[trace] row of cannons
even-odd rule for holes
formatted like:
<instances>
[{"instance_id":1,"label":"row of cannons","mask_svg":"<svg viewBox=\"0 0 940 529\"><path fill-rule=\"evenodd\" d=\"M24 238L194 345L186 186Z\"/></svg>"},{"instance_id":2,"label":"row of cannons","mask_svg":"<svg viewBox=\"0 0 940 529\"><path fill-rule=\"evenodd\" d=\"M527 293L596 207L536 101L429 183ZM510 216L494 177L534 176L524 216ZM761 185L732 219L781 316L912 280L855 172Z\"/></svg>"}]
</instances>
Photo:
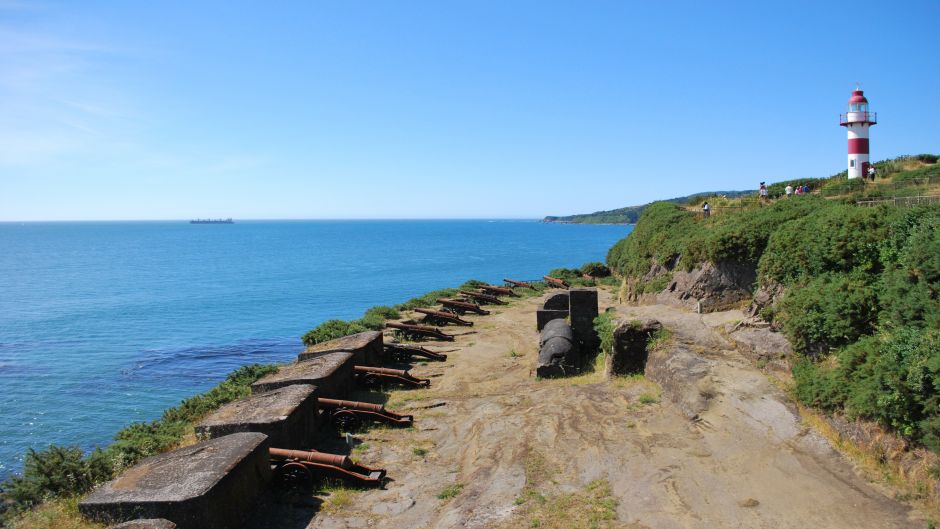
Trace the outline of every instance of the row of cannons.
<instances>
[{"instance_id":1,"label":"row of cannons","mask_svg":"<svg viewBox=\"0 0 940 529\"><path fill-rule=\"evenodd\" d=\"M198 443L143 460L88 495L79 504L80 513L90 519L133 529L228 529L241 527L255 499L272 483L307 484L317 477L340 479L362 486L380 486L386 481L386 470L352 460L348 455L319 451L312 448L329 432L354 431L373 422L405 427L413 425L414 417L387 409L381 404L348 400L355 389L384 387L391 384L417 388L430 386L430 380L414 376L406 369L394 369L382 366L406 364L416 358L433 361L447 361L447 354L412 343L386 342L381 331L369 331L310 346L298 355L297 360L258 380L251 387L251 395L223 406L203 419L195 428ZM507 287L481 285L478 291L464 291L459 298L440 299L441 309L415 309L424 316L422 323L386 323L399 338L453 341L455 337L440 330L443 325L474 325L463 317L466 313L489 314L481 305L506 303L498 298L513 294L512 287L532 287L526 283L506 280Z\"/></svg>"}]
</instances>

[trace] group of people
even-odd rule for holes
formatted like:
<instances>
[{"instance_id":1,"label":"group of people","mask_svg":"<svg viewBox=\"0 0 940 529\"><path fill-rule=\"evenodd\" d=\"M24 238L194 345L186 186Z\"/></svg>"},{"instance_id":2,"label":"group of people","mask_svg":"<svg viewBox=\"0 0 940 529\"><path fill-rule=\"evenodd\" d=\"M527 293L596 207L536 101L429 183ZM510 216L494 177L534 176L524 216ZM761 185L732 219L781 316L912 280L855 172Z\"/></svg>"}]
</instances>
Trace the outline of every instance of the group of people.
<instances>
[{"instance_id":1,"label":"group of people","mask_svg":"<svg viewBox=\"0 0 940 529\"><path fill-rule=\"evenodd\" d=\"M785 194L788 199L792 194L800 195L805 194L809 194L811 188L806 184L794 187L788 184L785 188Z\"/></svg>"}]
</instances>

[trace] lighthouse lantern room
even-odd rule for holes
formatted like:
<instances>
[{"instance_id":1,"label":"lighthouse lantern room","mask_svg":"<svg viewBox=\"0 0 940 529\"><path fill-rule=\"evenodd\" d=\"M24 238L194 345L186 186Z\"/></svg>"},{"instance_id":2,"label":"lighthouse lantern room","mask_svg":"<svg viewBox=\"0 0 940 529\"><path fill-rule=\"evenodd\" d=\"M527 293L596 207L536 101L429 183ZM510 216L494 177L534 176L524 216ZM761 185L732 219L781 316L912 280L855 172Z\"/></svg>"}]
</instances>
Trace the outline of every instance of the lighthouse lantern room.
<instances>
[{"instance_id":1,"label":"lighthouse lantern room","mask_svg":"<svg viewBox=\"0 0 940 529\"><path fill-rule=\"evenodd\" d=\"M847 128L848 140L848 178L852 179L867 176L869 165L869 128L877 123L877 114L870 111L868 101L864 96L862 90L856 87L848 102L848 109L846 113L840 115L840 125Z\"/></svg>"}]
</instances>

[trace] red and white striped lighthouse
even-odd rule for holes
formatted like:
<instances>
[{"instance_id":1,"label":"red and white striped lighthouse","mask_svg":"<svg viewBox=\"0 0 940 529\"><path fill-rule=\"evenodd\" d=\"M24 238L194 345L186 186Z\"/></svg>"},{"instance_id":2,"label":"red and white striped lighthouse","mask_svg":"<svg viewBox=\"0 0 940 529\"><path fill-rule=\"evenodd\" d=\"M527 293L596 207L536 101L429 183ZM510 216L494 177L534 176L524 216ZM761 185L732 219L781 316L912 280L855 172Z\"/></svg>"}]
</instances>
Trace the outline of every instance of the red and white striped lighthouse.
<instances>
[{"instance_id":1,"label":"red and white striped lighthouse","mask_svg":"<svg viewBox=\"0 0 940 529\"><path fill-rule=\"evenodd\" d=\"M844 114L840 114L840 125L847 128L848 138L848 178L852 179L867 176L869 165L869 128L877 123L877 114L869 111L868 100L863 96L863 91L856 87L848 102L848 111Z\"/></svg>"}]
</instances>

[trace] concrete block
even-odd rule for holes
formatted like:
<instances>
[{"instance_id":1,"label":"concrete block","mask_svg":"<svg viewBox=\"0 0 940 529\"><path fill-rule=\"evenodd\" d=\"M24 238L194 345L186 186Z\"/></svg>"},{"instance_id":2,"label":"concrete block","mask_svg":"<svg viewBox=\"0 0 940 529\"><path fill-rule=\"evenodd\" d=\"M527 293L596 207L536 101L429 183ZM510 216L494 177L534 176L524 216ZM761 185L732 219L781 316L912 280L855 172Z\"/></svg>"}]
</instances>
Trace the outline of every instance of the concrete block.
<instances>
[{"instance_id":1,"label":"concrete block","mask_svg":"<svg viewBox=\"0 0 940 529\"><path fill-rule=\"evenodd\" d=\"M212 413L195 427L195 434L202 439L211 439L238 432L258 432L267 435L272 447L295 449L307 448L311 446L317 429L317 413L318 409L317 388L311 385L298 384L278 388L229 403Z\"/></svg>"},{"instance_id":2,"label":"concrete block","mask_svg":"<svg viewBox=\"0 0 940 529\"><path fill-rule=\"evenodd\" d=\"M310 346L303 352L298 355L298 361L308 360L327 353L343 351L354 353L355 365L372 366L381 366L384 351L383 344L383 334L379 331L367 331Z\"/></svg>"},{"instance_id":3,"label":"concrete block","mask_svg":"<svg viewBox=\"0 0 940 529\"><path fill-rule=\"evenodd\" d=\"M537 328L540 332L550 320L561 319L567 318L569 314L567 310L557 310L539 309L536 311L537 321Z\"/></svg>"},{"instance_id":4,"label":"concrete block","mask_svg":"<svg viewBox=\"0 0 940 529\"><path fill-rule=\"evenodd\" d=\"M178 529L230 529L240 526L256 497L271 480L268 437L259 433L237 433L182 448L146 459L97 489L80 502L79 510L85 517L106 523L112 523L144 518L162 518L174 522Z\"/></svg>"},{"instance_id":5,"label":"concrete block","mask_svg":"<svg viewBox=\"0 0 940 529\"><path fill-rule=\"evenodd\" d=\"M108 529L176 529L177 525L169 520L161 519L138 519L108 527Z\"/></svg>"},{"instance_id":6,"label":"concrete block","mask_svg":"<svg viewBox=\"0 0 940 529\"><path fill-rule=\"evenodd\" d=\"M569 290L570 300L570 313L572 330L583 360L592 355L599 347L599 338L593 327L593 321L599 315L598 308L598 298L596 288L578 288Z\"/></svg>"},{"instance_id":7,"label":"concrete block","mask_svg":"<svg viewBox=\"0 0 940 529\"><path fill-rule=\"evenodd\" d=\"M347 352L335 352L324 354L305 361L298 362L281 367L278 372L264 376L251 386L252 392L256 394L286 386L300 384L315 385L318 389L318 396L328 398L343 398L353 389L353 378L354 354Z\"/></svg>"},{"instance_id":8,"label":"concrete block","mask_svg":"<svg viewBox=\"0 0 940 529\"><path fill-rule=\"evenodd\" d=\"M596 288L574 288L569 291L569 308L573 325L575 321L587 321L592 322L599 315L598 304L598 297Z\"/></svg>"},{"instance_id":9,"label":"concrete block","mask_svg":"<svg viewBox=\"0 0 940 529\"><path fill-rule=\"evenodd\" d=\"M544 298L543 307L544 309L553 310L562 310L569 311L569 292L557 292L549 294Z\"/></svg>"}]
</instances>

